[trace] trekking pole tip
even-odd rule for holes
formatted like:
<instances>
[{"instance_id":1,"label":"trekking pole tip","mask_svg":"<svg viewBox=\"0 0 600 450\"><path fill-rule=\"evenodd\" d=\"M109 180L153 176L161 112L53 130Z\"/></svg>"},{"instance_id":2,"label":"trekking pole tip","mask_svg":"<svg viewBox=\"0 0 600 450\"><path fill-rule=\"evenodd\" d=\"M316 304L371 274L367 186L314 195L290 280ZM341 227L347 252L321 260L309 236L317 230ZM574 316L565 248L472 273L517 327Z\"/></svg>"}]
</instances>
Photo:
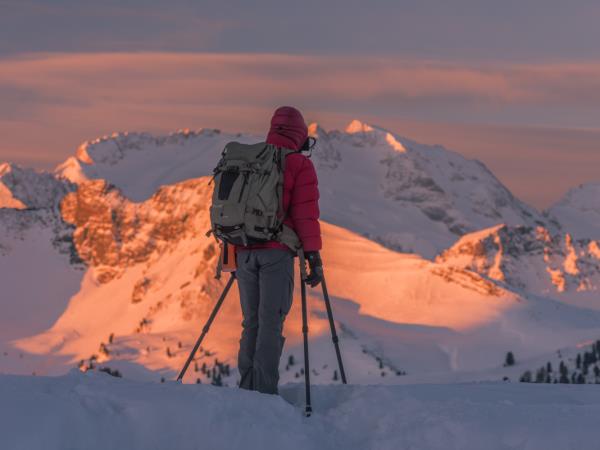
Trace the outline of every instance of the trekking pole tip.
<instances>
[{"instance_id":1,"label":"trekking pole tip","mask_svg":"<svg viewBox=\"0 0 600 450\"><path fill-rule=\"evenodd\" d=\"M305 417L309 418L312 414L312 407L309 405L308 404L305 408Z\"/></svg>"}]
</instances>

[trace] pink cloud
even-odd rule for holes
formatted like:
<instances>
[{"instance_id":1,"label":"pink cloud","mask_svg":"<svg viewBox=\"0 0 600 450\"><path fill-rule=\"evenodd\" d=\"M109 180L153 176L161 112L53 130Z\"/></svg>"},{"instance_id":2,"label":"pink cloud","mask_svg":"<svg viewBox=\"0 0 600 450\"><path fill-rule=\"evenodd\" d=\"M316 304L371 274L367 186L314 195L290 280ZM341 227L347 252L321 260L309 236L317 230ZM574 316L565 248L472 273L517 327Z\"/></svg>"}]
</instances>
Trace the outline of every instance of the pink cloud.
<instances>
[{"instance_id":1,"label":"pink cloud","mask_svg":"<svg viewBox=\"0 0 600 450\"><path fill-rule=\"evenodd\" d=\"M596 98L600 81L600 64L561 64L536 66L516 65L501 67L472 67L429 62L367 58L301 56L263 54L116 53L115 53L107 54L63 54L37 55L0 61L0 85L7 83L44 95L61 96L65 99L77 99L97 105L104 101L139 104L163 102L205 104L270 104L282 98L305 101L325 101L364 102L389 96L394 99L436 99L440 101L498 102L510 104L515 102L548 103L560 101L575 102Z\"/></svg>"},{"instance_id":2,"label":"pink cloud","mask_svg":"<svg viewBox=\"0 0 600 450\"><path fill-rule=\"evenodd\" d=\"M467 122L474 117L481 122L493 123L496 117L508 120L527 113L534 124L546 112L554 109L567 116L593 109L600 119L600 63L466 65L372 57L367 58L281 55L277 54L118 53L88 54L35 54L0 60L0 134L4 137L0 149L0 158L24 161L38 160L43 165L64 159L81 141L118 130L144 130L165 132L181 128L217 127L233 131L252 131L262 135L272 109L279 104L292 103L303 109L308 119L323 122L326 126L337 127L356 117L384 125L393 130L424 141L446 144L486 161L494 161L503 177L510 186L510 155L522 160L528 155L546 155L548 167L564 163L566 157L557 143L588 145L591 138L579 133L581 139L569 141L539 130L540 143L517 127L510 127L503 133L480 126L466 130L455 122ZM523 191L532 192L533 186L527 187L523 177ZM534 199L539 204L549 201L547 197ZM406 131L403 124L412 124ZM576 175L567 178L572 183Z\"/></svg>"}]
</instances>

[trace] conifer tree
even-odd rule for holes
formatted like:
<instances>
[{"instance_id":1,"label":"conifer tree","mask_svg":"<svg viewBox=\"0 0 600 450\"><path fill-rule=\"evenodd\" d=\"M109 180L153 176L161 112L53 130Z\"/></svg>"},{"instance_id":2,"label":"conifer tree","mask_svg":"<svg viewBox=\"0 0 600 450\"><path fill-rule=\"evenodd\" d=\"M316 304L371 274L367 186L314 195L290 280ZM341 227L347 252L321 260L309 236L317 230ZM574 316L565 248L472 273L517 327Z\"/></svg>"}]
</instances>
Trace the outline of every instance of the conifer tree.
<instances>
[{"instance_id":1,"label":"conifer tree","mask_svg":"<svg viewBox=\"0 0 600 450\"><path fill-rule=\"evenodd\" d=\"M561 361L559 367L560 376L559 381L561 383L568 384L569 382L569 375L568 369L566 366L563 361Z\"/></svg>"},{"instance_id":2,"label":"conifer tree","mask_svg":"<svg viewBox=\"0 0 600 450\"><path fill-rule=\"evenodd\" d=\"M222 379L220 375L218 373L214 378L213 376L213 380L212 384L216 386L223 386L222 381Z\"/></svg>"},{"instance_id":3,"label":"conifer tree","mask_svg":"<svg viewBox=\"0 0 600 450\"><path fill-rule=\"evenodd\" d=\"M546 372L545 367L543 367L539 369L536 374L536 378L535 382L538 383L544 383L546 379Z\"/></svg>"},{"instance_id":4,"label":"conifer tree","mask_svg":"<svg viewBox=\"0 0 600 450\"><path fill-rule=\"evenodd\" d=\"M527 372L524 372L520 379L520 382L529 383L532 381L532 375L530 371L525 371Z\"/></svg>"},{"instance_id":5,"label":"conifer tree","mask_svg":"<svg viewBox=\"0 0 600 450\"><path fill-rule=\"evenodd\" d=\"M507 367L516 365L515 364L515 359L514 355L510 350L506 355L504 365Z\"/></svg>"}]
</instances>

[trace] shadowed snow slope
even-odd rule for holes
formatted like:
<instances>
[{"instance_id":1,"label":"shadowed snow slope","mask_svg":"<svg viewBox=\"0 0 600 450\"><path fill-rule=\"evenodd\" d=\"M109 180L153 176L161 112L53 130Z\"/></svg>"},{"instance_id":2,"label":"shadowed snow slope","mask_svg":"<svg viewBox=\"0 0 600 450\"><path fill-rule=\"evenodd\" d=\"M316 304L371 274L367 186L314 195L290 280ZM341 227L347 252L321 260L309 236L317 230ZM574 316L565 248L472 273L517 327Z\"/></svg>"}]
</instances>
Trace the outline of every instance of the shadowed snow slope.
<instances>
[{"instance_id":1,"label":"shadowed snow slope","mask_svg":"<svg viewBox=\"0 0 600 450\"><path fill-rule=\"evenodd\" d=\"M579 186L571 190L559 201L546 211L550 217L556 220L570 233L577 239L591 239L600 240L600 183L587 183Z\"/></svg>"},{"instance_id":2,"label":"shadowed snow slope","mask_svg":"<svg viewBox=\"0 0 600 450\"><path fill-rule=\"evenodd\" d=\"M402 386L316 386L313 391L314 414L310 419L302 416L303 389L302 385L287 385L282 388L282 398L244 391L203 385L187 385L134 382L102 375L71 374L58 378L0 376L0 424L2 447L13 450L63 450L68 448L94 450L116 449L229 450L233 449L262 450L266 448L293 450L391 450L402 449L425 450L491 450L528 449L561 450L584 447L595 441L597 417L600 413L600 391L593 386L509 384L406 385Z\"/></svg>"}]
</instances>

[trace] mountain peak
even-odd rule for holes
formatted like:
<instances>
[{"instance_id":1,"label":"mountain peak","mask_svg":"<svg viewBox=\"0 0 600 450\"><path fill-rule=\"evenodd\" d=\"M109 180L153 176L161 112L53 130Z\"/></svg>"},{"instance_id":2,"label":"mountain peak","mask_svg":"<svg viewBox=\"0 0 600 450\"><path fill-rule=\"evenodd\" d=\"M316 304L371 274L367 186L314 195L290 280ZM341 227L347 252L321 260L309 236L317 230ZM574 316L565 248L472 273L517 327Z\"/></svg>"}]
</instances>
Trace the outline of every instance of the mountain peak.
<instances>
[{"instance_id":1,"label":"mountain peak","mask_svg":"<svg viewBox=\"0 0 600 450\"><path fill-rule=\"evenodd\" d=\"M585 183L569 190L563 198L555 205L564 205L568 204L572 206L576 206L600 210L600 182L588 182L590 183Z\"/></svg>"},{"instance_id":2,"label":"mountain peak","mask_svg":"<svg viewBox=\"0 0 600 450\"><path fill-rule=\"evenodd\" d=\"M12 168L10 163L1 163L0 166L0 177L1 177L10 172Z\"/></svg>"},{"instance_id":3,"label":"mountain peak","mask_svg":"<svg viewBox=\"0 0 600 450\"><path fill-rule=\"evenodd\" d=\"M600 182L590 182L578 186L568 191L563 198L549 208L545 213L558 222L571 232L576 239L590 238L600 240Z\"/></svg>"},{"instance_id":4,"label":"mountain peak","mask_svg":"<svg viewBox=\"0 0 600 450\"><path fill-rule=\"evenodd\" d=\"M374 128L368 124L360 121L361 120L355 119L354 119L347 125L346 130L345 128L346 133L352 134L359 133L364 133L374 131Z\"/></svg>"},{"instance_id":5,"label":"mountain peak","mask_svg":"<svg viewBox=\"0 0 600 450\"><path fill-rule=\"evenodd\" d=\"M317 137L322 134L326 133L324 129L316 122L313 122L308 125L308 135L312 137Z\"/></svg>"},{"instance_id":6,"label":"mountain peak","mask_svg":"<svg viewBox=\"0 0 600 450\"><path fill-rule=\"evenodd\" d=\"M37 209L53 207L72 187L68 181L57 179L53 174L43 171L27 168L23 168L17 165L9 164L2 164L0 167L0 208L14 208L18 209L31 208Z\"/></svg>"}]
</instances>

